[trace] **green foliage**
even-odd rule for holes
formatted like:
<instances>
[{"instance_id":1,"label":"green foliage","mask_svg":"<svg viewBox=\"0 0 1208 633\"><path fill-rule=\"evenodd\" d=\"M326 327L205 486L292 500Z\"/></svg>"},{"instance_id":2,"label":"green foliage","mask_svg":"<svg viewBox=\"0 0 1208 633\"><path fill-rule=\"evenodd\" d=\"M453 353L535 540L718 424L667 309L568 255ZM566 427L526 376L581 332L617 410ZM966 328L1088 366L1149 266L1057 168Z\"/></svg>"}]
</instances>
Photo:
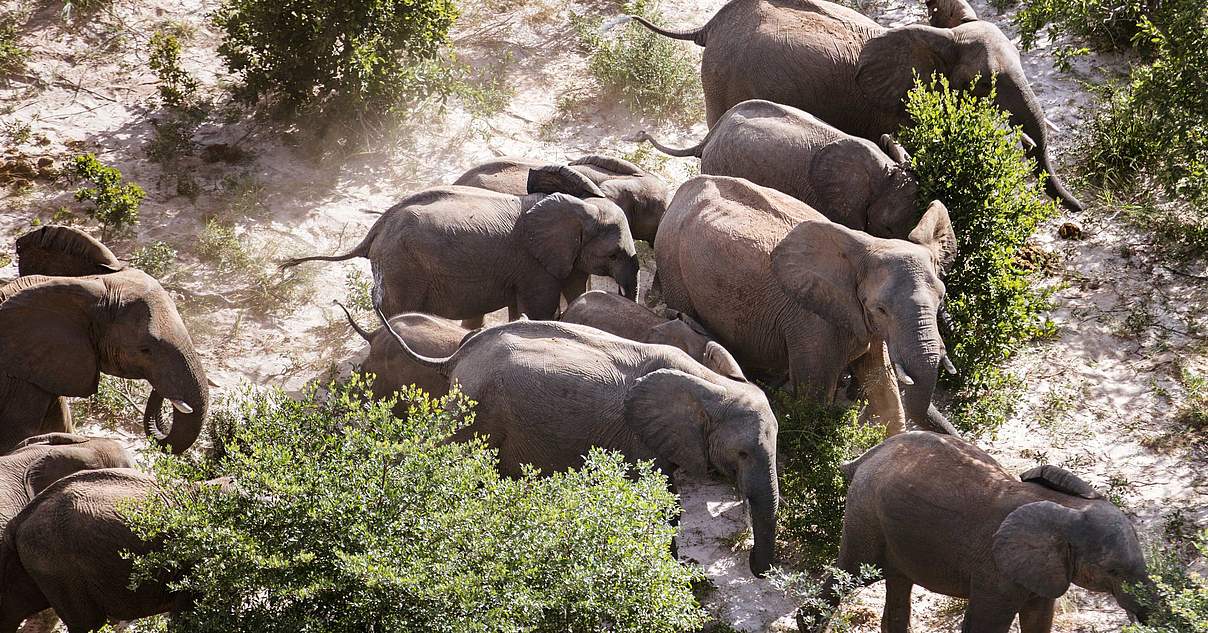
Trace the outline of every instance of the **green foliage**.
<instances>
[{"instance_id":1,"label":"green foliage","mask_svg":"<svg viewBox=\"0 0 1208 633\"><path fill-rule=\"evenodd\" d=\"M1176 420L1189 431L1196 432L1208 431L1208 378L1184 368L1180 373L1179 380L1185 391L1184 400L1176 412Z\"/></svg>"},{"instance_id":2,"label":"green foliage","mask_svg":"<svg viewBox=\"0 0 1208 633\"><path fill-rule=\"evenodd\" d=\"M352 269L347 273L346 278L347 295L345 301L345 305L354 312L369 313L373 310L372 292L374 283L372 279L358 269Z\"/></svg>"},{"instance_id":3,"label":"green foliage","mask_svg":"<svg viewBox=\"0 0 1208 633\"><path fill-rule=\"evenodd\" d=\"M82 188L76 191L75 198L81 201L92 201L94 205L89 214L101 224L105 232L126 230L137 223L139 208L146 194L142 188L133 183L123 183L122 174L118 169L103 165L91 152L74 157L74 174L77 179L91 181L95 188Z\"/></svg>"},{"instance_id":4,"label":"green foliage","mask_svg":"<svg viewBox=\"0 0 1208 633\"><path fill-rule=\"evenodd\" d=\"M172 108L180 108L190 105L195 100L198 83L181 65L180 58L181 44L176 35L161 31L157 31L151 36L149 66L158 78L160 100L166 106Z\"/></svg>"},{"instance_id":5,"label":"green foliage","mask_svg":"<svg viewBox=\"0 0 1208 633\"><path fill-rule=\"evenodd\" d=\"M770 395L778 421L778 445L782 456L780 484L781 500L778 517L779 537L793 542L804 565L813 570L833 561L838 554L847 485L839 467L880 443L886 437L884 428L877 425L865 425L858 421L856 408L845 409L820 405L808 398L796 399L783 392L776 392Z\"/></svg>"},{"instance_id":6,"label":"green foliage","mask_svg":"<svg viewBox=\"0 0 1208 633\"><path fill-rule=\"evenodd\" d=\"M203 461L162 455L154 468L168 495L126 512L137 534L165 542L163 549L134 562L138 580L180 570L174 586L194 596L192 610L174 616L171 629L180 632L378 632L585 631L677 632L696 629L704 617L689 588L696 575L670 557L670 518L679 510L664 477L647 464L632 468L619 455L593 451L583 469L539 478L533 472L514 480L497 474L495 453L480 440L448 444L441 440L472 419L471 403L456 393L433 402L416 390L401 395L410 410L405 420L391 414L394 399L374 400L363 377L355 376L347 386L334 386L322 397L313 389L295 401L277 389L245 394L236 406L218 411L216 450ZM235 483L227 493L213 486L193 488L187 484L215 476L231 476Z\"/></svg>"},{"instance_id":7,"label":"green foliage","mask_svg":"<svg viewBox=\"0 0 1208 633\"><path fill-rule=\"evenodd\" d=\"M316 111L353 118L396 111L426 96L449 94L457 70L440 57L448 43L447 33L459 14L452 0L351 0L344 2L313 2L309 0L224 0L211 18L226 35L218 50L228 69L244 82L236 95L249 104L267 98L287 114Z\"/></svg>"},{"instance_id":8,"label":"green foliage","mask_svg":"<svg viewBox=\"0 0 1208 633\"><path fill-rule=\"evenodd\" d=\"M873 565L863 564L855 575L828 565L824 570L834 578L836 584L830 589L833 595L830 599L824 595L825 587L821 579L802 574L798 574L788 579L795 593L803 599L801 610L809 615L805 624L809 627L827 624L826 631L833 633L851 633L857 630L856 624L847 613L843 612L841 606L855 595L857 591L880 578L882 572ZM831 613L830 604L836 598L840 608Z\"/></svg>"},{"instance_id":9,"label":"green foliage","mask_svg":"<svg viewBox=\"0 0 1208 633\"><path fill-rule=\"evenodd\" d=\"M1208 633L1208 580L1201 575L1188 569L1189 560L1181 554L1178 542L1151 547L1147 557L1151 579L1155 585L1152 591L1147 591L1143 588L1132 588L1140 602L1151 609L1151 617L1145 625L1135 624L1124 627L1124 633ZM1201 558L1208 557L1208 531L1204 531L1193 543Z\"/></svg>"},{"instance_id":10,"label":"green foliage","mask_svg":"<svg viewBox=\"0 0 1208 633\"><path fill-rule=\"evenodd\" d=\"M1013 399L1003 399L999 391L1012 383L1000 368L1026 341L1051 332L1052 326L1044 315L1048 307L1047 294L1031 287L1032 274L1020 251L1040 223L1056 214L1056 203L1049 201L1033 173L1033 162L1025 157L1018 131L1008 125L1008 116L992 103L993 94L983 99L954 89L942 78L921 82L908 94L907 109L913 122L901 130L901 142L912 156L912 167L920 181L920 205L935 199L944 201L950 213L957 240L957 256L944 278L947 290L946 304L953 321L953 331L946 340L950 357L958 369L957 376L943 375L943 384L954 392L955 425L974 434L989 431L1006 417L1010 410L987 408L988 404L1012 405Z\"/></svg>"},{"instance_id":11,"label":"green foliage","mask_svg":"<svg viewBox=\"0 0 1208 633\"><path fill-rule=\"evenodd\" d=\"M29 51L20 44L20 30L19 26L20 18L18 13L6 11L0 11L0 78L17 72L21 70L29 56Z\"/></svg>"},{"instance_id":12,"label":"green foliage","mask_svg":"<svg viewBox=\"0 0 1208 633\"><path fill-rule=\"evenodd\" d=\"M76 421L88 420L110 430L116 430L141 421L146 400L151 390L144 381L119 378L101 373L96 393L87 398L73 400L71 407Z\"/></svg>"},{"instance_id":13,"label":"green foliage","mask_svg":"<svg viewBox=\"0 0 1208 633\"><path fill-rule=\"evenodd\" d=\"M153 277L161 279L167 275L176 265L177 251L164 241L157 241L141 247L134 251L130 257L131 264Z\"/></svg>"},{"instance_id":14,"label":"green foliage","mask_svg":"<svg viewBox=\"0 0 1208 633\"><path fill-rule=\"evenodd\" d=\"M250 244L236 232L234 226L215 218L209 218L198 240L198 252L201 257L211 263L216 270L225 275L225 281L238 286L240 304L260 312L267 312L291 306L303 297L311 274L295 271L284 273L276 269L270 261L274 253Z\"/></svg>"},{"instance_id":15,"label":"green foliage","mask_svg":"<svg viewBox=\"0 0 1208 633\"><path fill-rule=\"evenodd\" d=\"M659 121L674 119L688 121L699 117L703 98L696 57L680 43L652 32L634 23L627 24L622 31L614 36L602 35L599 30L603 20L576 18L574 22L583 48L589 53L589 69L602 89L618 96L632 112ZM631 0L622 5L622 13L640 15L656 22L657 0Z\"/></svg>"},{"instance_id":16,"label":"green foliage","mask_svg":"<svg viewBox=\"0 0 1208 633\"><path fill-rule=\"evenodd\" d=\"M1100 47L1115 49L1127 49L1139 34L1138 25L1143 17L1149 15L1164 3L1157 0L1027 0L1013 20L1020 30L1022 47L1026 50L1033 48L1042 31L1046 31L1051 39L1065 33L1071 33Z\"/></svg>"}]
</instances>

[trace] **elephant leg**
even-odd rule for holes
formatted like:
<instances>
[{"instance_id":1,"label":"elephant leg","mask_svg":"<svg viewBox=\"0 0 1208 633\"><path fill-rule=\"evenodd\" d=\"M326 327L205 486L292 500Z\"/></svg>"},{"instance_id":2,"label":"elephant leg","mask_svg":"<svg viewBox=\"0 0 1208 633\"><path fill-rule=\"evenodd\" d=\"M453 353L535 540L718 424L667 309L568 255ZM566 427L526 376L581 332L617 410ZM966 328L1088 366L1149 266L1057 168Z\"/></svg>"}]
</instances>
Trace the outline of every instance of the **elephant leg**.
<instances>
[{"instance_id":1,"label":"elephant leg","mask_svg":"<svg viewBox=\"0 0 1208 633\"><path fill-rule=\"evenodd\" d=\"M905 414L897 384L885 344L879 339L874 339L870 344L868 352L859 357L855 364L856 373L864 395L868 400L866 414L870 421L884 425L889 436L902 432L905 422Z\"/></svg>"},{"instance_id":2,"label":"elephant leg","mask_svg":"<svg viewBox=\"0 0 1208 633\"><path fill-rule=\"evenodd\" d=\"M19 633L53 633L58 622L59 618L52 609L47 609L27 618L19 630Z\"/></svg>"},{"instance_id":3,"label":"elephant leg","mask_svg":"<svg viewBox=\"0 0 1208 633\"><path fill-rule=\"evenodd\" d=\"M1019 613L1021 633L1051 633L1055 608L1055 600L1042 598L1037 598L1030 601Z\"/></svg>"},{"instance_id":4,"label":"elephant leg","mask_svg":"<svg viewBox=\"0 0 1208 633\"><path fill-rule=\"evenodd\" d=\"M66 397L59 396L51 402L43 419L43 428L44 432L74 432L74 427L73 420L69 404Z\"/></svg>"},{"instance_id":5,"label":"elephant leg","mask_svg":"<svg viewBox=\"0 0 1208 633\"><path fill-rule=\"evenodd\" d=\"M881 623L881 633L908 633L910 626L912 581L902 576L886 576L886 598Z\"/></svg>"},{"instance_id":6,"label":"elephant leg","mask_svg":"<svg viewBox=\"0 0 1208 633\"><path fill-rule=\"evenodd\" d=\"M575 270L563 283L561 292L562 297L566 305L567 305L579 296L585 293L587 288L590 275Z\"/></svg>"},{"instance_id":7,"label":"elephant leg","mask_svg":"<svg viewBox=\"0 0 1208 633\"><path fill-rule=\"evenodd\" d=\"M1008 633L1015 618L1018 608L993 597L972 595L970 599L961 628L961 633Z\"/></svg>"},{"instance_id":8,"label":"elephant leg","mask_svg":"<svg viewBox=\"0 0 1208 633\"><path fill-rule=\"evenodd\" d=\"M796 617L799 630L803 632L809 631L820 633L826 630L834 613L845 596L840 592L845 584L835 573L828 573L822 579L820 592L808 603L800 608ZM860 582L860 586L867 586L877 581L877 576L860 577L859 573L861 565L870 563L875 565L881 562L881 557L872 555L879 547L863 540L852 538L845 526L838 559L835 568ZM864 545L856 544L857 539ZM906 595L909 596L909 584Z\"/></svg>"},{"instance_id":9,"label":"elephant leg","mask_svg":"<svg viewBox=\"0 0 1208 633\"><path fill-rule=\"evenodd\" d=\"M461 320L461 326L469 331L483 327L485 319L485 315L481 315L476 317Z\"/></svg>"},{"instance_id":10,"label":"elephant leg","mask_svg":"<svg viewBox=\"0 0 1208 633\"><path fill-rule=\"evenodd\" d=\"M517 294L517 306L521 313L533 320L551 320L556 316L561 298L561 289L560 284L550 283L545 283L537 285Z\"/></svg>"},{"instance_id":11,"label":"elephant leg","mask_svg":"<svg viewBox=\"0 0 1208 633\"><path fill-rule=\"evenodd\" d=\"M833 403L836 390L847 364L847 355L838 340L827 331L820 336L818 332L789 333L786 348L788 359L789 379L797 396L815 400L820 403L828 405Z\"/></svg>"}]
</instances>

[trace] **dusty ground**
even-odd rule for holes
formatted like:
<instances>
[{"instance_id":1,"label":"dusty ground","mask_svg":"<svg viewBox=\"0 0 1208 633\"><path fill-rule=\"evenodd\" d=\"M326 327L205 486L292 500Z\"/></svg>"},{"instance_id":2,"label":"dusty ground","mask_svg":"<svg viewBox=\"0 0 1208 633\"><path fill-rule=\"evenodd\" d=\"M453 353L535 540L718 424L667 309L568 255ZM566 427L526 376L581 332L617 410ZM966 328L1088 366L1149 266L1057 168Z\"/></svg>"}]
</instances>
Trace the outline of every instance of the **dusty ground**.
<instances>
[{"instance_id":1,"label":"dusty ground","mask_svg":"<svg viewBox=\"0 0 1208 633\"><path fill-rule=\"evenodd\" d=\"M442 117L415 117L383 143L345 158L313 142L303 130L213 116L193 138L199 146L230 144L244 150L247 160L204 162L199 151L167 169L146 156L162 113L154 103L154 77L147 68L146 45L151 32L163 22L183 23L191 33L184 54L186 66L216 98L223 78L215 52L218 36L204 23L210 0L115 0L113 10L65 25L58 2L35 3L23 41L35 53L26 71L0 85L0 149L31 158L50 157L58 164L78 151L91 151L148 190L135 237L110 242L120 257L159 239L178 250L178 265L163 280L173 292L220 392L246 381L296 388L354 359L361 345L330 302L348 297L347 276L368 271L367 261L306 266L297 278L266 277L265 284L295 293L292 300L273 304L267 312L249 307L263 296L245 274L216 271L198 244L207 217L231 221L251 258L274 258L293 253L342 251L359 241L376 216L406 193L454 177L474 162L505 154L563 160L591 152L621 154L635 147L624 139L639 129L656 130L671 143L699 139L704 123L685 129L636 119L611 100L592 98L585 60L576 50L568 13L615 10L606 3L497 0L469 2L455 35L460 55L481 70L502 78L515 91L503 112L479 117L452 103ZM1205 370L1203 327L1206 283L1202 264L1169 263L1153 255L1152 237L1130 230L1110 207L1058 220L1041 231L1038 242L1054 255L1048 282L1055 285L1057 338L1030 347L1011 366L1028 384L1017 416L984 444L1013 471L1044 461L1066 465L1122 500L1146 531L1157 530L1180 509L1189 522L1204 523L1203 454L1181 436L1174 414L1185 395L1181 372ZM720 619L743 631L790 629L793 604L774 584L749 577L737 535L745 529L744 510L724 485L685 482L681 553L703 564L717 588L706 601ZM1079 82L1098 81L1123 67L1118 59L1096 56L1078 61L1072 74L1055 71L1049 47L1023 55L1031 80L1051 119L1065 131L1056 138L1059 153L1086 120L1089 98ZM60 206L79 210L68 181L46 177L26 187L0 189L0 256L36 217L45 223ZM1075 589L1063 601L1056 629L1063 632L1115 631L1126 622L1111 602ZM960 618L952 600L917 591L915 630L957 631ZM672 0L660 6L670 25L697 25L723 4L722 0ZM887 26L921 21L923 5L894 0L864 8ZM880 588L863 591L853 608L872 615L859 630L876 631ZM138 419L132 414L127 422L104 430L141 447ZM696 162L677 158L662 166L668 177L680 183ZM177 194L179 174L187 174L202 190L195 201ZM1086 232L1081 241L1059 240L1055 228L1069 220ZM1008 20L982 2L974 3L980 14L1012 33ZM13 144L13 133L26 126L30 136ZM16 275L15 265L0 269L0 279ZM572 112L559 105L578 101Z\"/></svg>"}]
</instances>

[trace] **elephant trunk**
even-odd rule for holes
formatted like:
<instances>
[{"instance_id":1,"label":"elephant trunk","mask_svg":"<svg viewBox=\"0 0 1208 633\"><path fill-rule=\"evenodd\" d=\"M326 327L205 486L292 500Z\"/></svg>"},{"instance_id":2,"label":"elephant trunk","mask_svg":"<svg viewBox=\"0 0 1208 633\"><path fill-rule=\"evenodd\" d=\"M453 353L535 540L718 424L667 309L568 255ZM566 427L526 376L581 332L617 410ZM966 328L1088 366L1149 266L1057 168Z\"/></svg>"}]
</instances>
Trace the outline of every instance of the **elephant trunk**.
<instances>
[{"instance_id":1,"label":"elephant trunk","mask_svg":"<svg viewBox=\"0 0 1208 633\"><path fill-rule=\"evenodd\" d=\"M192 445L199 435L208 413L209 401L209 389L204 371L194 357L193 362L184 362L187 368L175 373L169 373L165 378L151 381L152 389L144 413L144 431L153 442L166 447L174 454L181 454ZM163 426L163 402L168 398L173 405L172 423L166 431Z\"/></svg>"},{"instance_id":2,"label":"elephant trunk","mask_svg":"<svg viewBox=\"0 0 1208 633\"><path fill-rule=\"evenodd\" d=\"M999 75L997 86L997 101L1010 115L1010 123L1021 126L1023 131L1033 142L1035 146L1028 149L1028 155L1035 159L1037 170L1046 172L1049 176L1045 183L1046 192L1051 197L1059 201L1072 211L1082 211L1084 206L1068 189L1056 173L1051 161L1045 115L1035 95L1022 75Z\"/></svg>"},{"instance_id":3,"label":"elephant trunk","mask_svg":"<svg viewBox=\"0 0 1208 633\"><path fill-rule=\"evenodd\" d=\"M775 534L776 518L779 500L778 487L774 465L763 459L764 463L750 467L747 472L740 474L740 489L747 501L754 539L754 546L749 557L749 565L754 576L762 578L770 568L775 558Z\"/></svg>"},{"instance_id":4,"label":"elephant trunk","mask_svg":"<svg viewBox=\"0 0 1208 633\"><path fill-rule=\"evenodd\" d=\"M1151 579L1146 576L1127 587L1122 586L1117 588L1112 592L1117 604L1133 618L1142 625L1146 624L1150 614L1150 609L1141 602L1135 595L1139 594L1153 596L1157 595L1157 589Z\"/></svg>"},{"instance_id":5,"label":"elephant trunk","mask_svg":"<svg viewBox=\"0 0 1208 633\"><path fill-rule=\"evenodd\" d=\"M943 345L941 341L935 314L925 312L909 321L917 324L913 331L889 341L890 358L896 371L903 394L902 404L907 420L917 427L944 433L948 432L948 428L932 423L929 412L943 354Z\"/></svg>"},{"instance_id":6,"label":"elephant trunk","mask_svg":"<svg viewBox=\"0 0 1208 633\"><path fill-rule=\"evenodd\" d=\"M619 261L611 266L610 275L617 283L619 287L621 295L629 299L636 301L638 292L638 281L639 263L636 254Z\"/></svg>"}]
</instances>

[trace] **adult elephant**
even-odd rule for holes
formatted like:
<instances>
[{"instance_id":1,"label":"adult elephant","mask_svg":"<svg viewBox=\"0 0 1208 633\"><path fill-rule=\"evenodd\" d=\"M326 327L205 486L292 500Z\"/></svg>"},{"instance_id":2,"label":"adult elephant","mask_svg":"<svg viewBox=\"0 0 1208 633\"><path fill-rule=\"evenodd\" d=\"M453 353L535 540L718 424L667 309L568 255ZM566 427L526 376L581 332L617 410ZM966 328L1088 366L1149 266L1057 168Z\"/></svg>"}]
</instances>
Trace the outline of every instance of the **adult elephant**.
<instances>
[{"instance_id":1,"label":"adult elephant","mask_svg":"<svg viewBox=\"0 0 1208 633\"><path fill-rule=\"evenodd\" d=\"M1037 169L1051 174L1046 183L1047 192L1075 211L1083 207L1056 175L1050 157L1045 115L1024 73L1017 49L995 25L984 21L933 13L936 23L957 24L949 29L920 24L887 29L852 9L823 0L736 0L725 5L705 26L683 32L659 28L638 16L627 16L660 34L703 45L702 74L708 124L712 128L728 109L747 99L763 99L800 108L847 132L876 142L882 134L893 134L908 121L903 98L914 84L916 75L925 79L936 73L946 76L953 86L981 96L989 95L992 75L997 77L996 103L1010 114L1011 124L1020 125L1030 141L1027 151L1037 160Z\"/></svg>"},{"instance_id":2,"label":"adult elephant","mask_svg":"<svg viewBox=\"0 0 1208 633\"><path fill-rule=\"evenodd\" d=\"M670 196L666 183L656 176L628 161L616 158L597 155L589 155L570 162L567 166L593 182L603 194L626 214L634 239L653 243L659 223L666 209ZM528 194L527 185L528 175L531 170L545 166L544 162L524 158L503 157L475 165L452 184L477 187L508 194L523 195Z\"/></svg>"},{"instance_id":3,"label":"adult elephant","mask_svg":"<svg viewBox=\"0 0 1208 633\"><path fill-rule=\"evenodd\" d=\"M1015 478L984 452L963 440L926 433L906 433L889 439L843 468L848 486L838 569L855 575L863 565L875 565L887 582L882 632L907 633L910 624L911 590L916 583L931 591L968 600L962 631L969 633L1008 633L1018 613L1021 633L1050 633L1056 601L1072 584L1113 595L1119 605L1143 622L1148 611L1131 592L1152 585L1137 534L1125 514L1088 484L1062 468L1045 464ZM798 615L800 631L823 631L828 614L811 608ZM834 589L842 583L831 577L819 594L834 606L842 592Z\"/></svg>"},{"instance_id":4,"label":"adult elephant","mask_svg":"<svg viewBox=\"0 0 1208 633\"><path fill-rule=\"evenodd\" d=\"M906 240L881 239L834 223L807 205L779 191L733 177L700 176L686 182L673 198L655 246L659 283L668 306L695 317L751 371L787 376L798 390L821 401L831 402L845 368L852 362L868 396L870 412L896 433L904 419L922 427L954 432L930 405L940 365L951 368L937 325L937 310L946 292L938 274L955 245L946 207L933 201ZM896 382L905 388L901 399Z\"/></svg>"},{"instance_id":5,"label":"adult elephant","mask_svg":"<svg viewBox=\"0 0 1208 633\"><path fill-rule=\"evenodd\" d=\"M469 327L481 326L483 315L508 306L512 320L523 314L536 319L554 319L563 294L572 299L583 291L589 274L613 277L626 297L637 299L638 263L634 243L624 213L585 177L562 165L530 170L526 197L461 186L437 187L412 195L384 213L360 244L347 253L335 256L313 256L286 261L283 268L309 261L338 261L367 256L382 294L382 308L389 314L417 311L453 319L464 319Z\"/></svg>"},{"instance_id":6,"label":"adult elephant","mask_svg":"<svg viewBox=\"0 0 1208 633\"><path fill-rule=\"evenodd\" d=\"M498 451L500 472L518 477L527 463L549 473L579 466L592 446L618 451L631 461L650 460L670 477L678 468L701 476L713 469L733 481L748 503L755 542L749 561L752 572L759 576L768 570L774 558L778 492L776 464L777 423L763 392L745 379L733 358L716 343L710 343L702 365L672 346L638 343L578 324L523 320L485 329L467 339L451 357L428 358L411 351L402 336L394 337L407 356L459 383L465 394L477 402L474 423L456 433L453 440L466 440L479 433ZM379 309L378 314L388 331L394 332Z\"/></svg>"},{"instance_id":7,"label":"adult elephant","mask_svg":"<svg viewBox=\"0 0 1208 633\"><path fill-rule=\"evenodd\" d=\"M148 380L152 388L144 413L144 425L149 438L179 454L192 445L200 432L209 407L209 390L204 368L170 296L156 280L134 268L113 273L78 277L33 275L19 278L0 289L0 451L8 451L24 438L45 433L70 431L70 420L52 414L60 396L87 397L96 393L101 373L124 378ZM175 409L170 429L163 431L162 404L168 398Z\"/></svg>"},{"instance_id":8,"label":"adult elephant","mask_svg":"<svg viewBox=\"0 0 1208 633\"><path fill-rule=\"evenodd\" d=\"M880 146L862 138L850 135L799 109L762 100L748 100L735 105L722 116L701 142L690 148L676 149L665 146L643 131L642 137L664 153L676 156L695 156L701 159L701 173L737 177L786 193L806 203L833 221L878 237L906 239L914 228L923 211L917 203L918 183L909 166L906 152L887 135L881 136Z\"/></svg>"}]
</instances>

